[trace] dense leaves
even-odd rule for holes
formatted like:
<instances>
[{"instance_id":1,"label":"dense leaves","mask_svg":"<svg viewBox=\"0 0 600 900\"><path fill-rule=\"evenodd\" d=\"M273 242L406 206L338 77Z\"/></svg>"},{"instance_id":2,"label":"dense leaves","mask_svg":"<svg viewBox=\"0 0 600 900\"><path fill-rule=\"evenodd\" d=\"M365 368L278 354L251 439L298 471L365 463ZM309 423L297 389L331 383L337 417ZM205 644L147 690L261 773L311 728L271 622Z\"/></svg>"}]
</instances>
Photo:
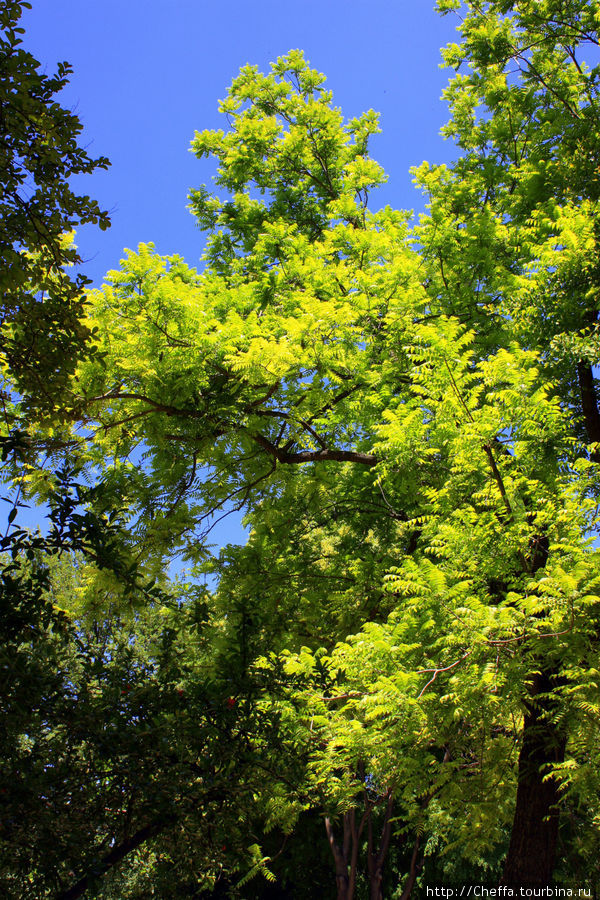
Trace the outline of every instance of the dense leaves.
<instances>
[{"instance_id":1,"label":"dense leaves","mask_svg":"<svg viewBox=\"0 0 600 900\"><path fill-rule=\"evenodd\" d=\"M61 628L56 621L21 637L18 654L5 651L13 663L3 733L1 859L0 881L5 897L76 897L99 887L98 879L140 847L152 864L154 889L162 896L176 896L188 884L191 896L215 883L226 865L229 870L253 860L245 830L257 814L253 787L259 780L275 795L281 783L274 760L254 746L256 733L272 731L271 752L294 753L276 740L275 724L260 724L264 714L243 700L231 702L232 685L206 649L209 635L204 632L202 598L189 598L181 608L174 597L133 616L105 608L111 617L100 621L91 616L75 624L64 611ZM49 599L60 589L62 603L68 603L69 583L77 589L82 572L70 572L62 566L52 572ZM144 865L138 874L111 875L116 896L123 896L128 879L144 897Z\"/></svg>"},{"instance_id":2,"label":"dense leaves","mask_svg":"<svg viewBox=\"0 0 600 900\"><path fill-rule=\"evenodd\" d=\"M183 601L126 613L118 571L110 580L101 557L77 571L64 675L49 691L58 706L33 742L30 759L78 759L69 773L56 762L36 763L76 809L75 784L92 816L66 833L61 853L45 852L31 883L75 898L103 874L105 896L168 895L167 881L191 897L203 891L232 896L306 895L302 865L313 858L317 823L339 900L409 895L415 886L479 880L511 887L598 882L598 821L589 799L598 794L598 632L599 628L597 330L597 5L580 2L440 2L442 13L461 8L461 43L446 48L445 61L457 71L447 90L453 116L446 129L461 153L453 167L421 165L415 175L431 202L417 225L390 207L371 212L368 195L386 178L367 147L378 126L374 112L346 123L319 75L297 50L278 60L267 75L245 66L221 105L230 127L195 135L193 150L216 160L218 194L204 186L190 193L192 211L209 236L202 272L141 244L90 298L86 327L95 331L99 352L80 361L56 424L30 423L23 495L55 502L64 448L82 483L78 496L101 521L129 527L121 548L168 591L164 570L172 557L189 560ZM208 536L217 518L233 511L244 514L248 541L211 555ZM76 693L80 726L64 727L69 691ZM101 604L113 603L115 622L101 622ZM54 632L39 647L57 646ZM313 883L323 892L320 866Z\"/></svg>"},{"instance_id":3,"label":"dense leaves","mask_svg":"<svg viewBox=\"0 0 600 900\"><path fill-rule=\"evenodd\" d=\"M109 166L105 158L92 159L77 143L82 126L78 118L60 105L54 97L66 85L71 69L62 62L54 76L44 75L37 60L22 47L20 15L30 5L19 0L2 0L0 7L0 240L2 307L0 314L3 363L18 389L27 393L34 404L48 407L57 391L64 389L89 332L81 320L83 308L82 289L88 281L82 274L72 274L67 269L81 261L69 234L78 224L97 223L102 229L109 226L108 217L90 197L75 194L68 181L73 176Z\"/></svg>"}]
</instances>

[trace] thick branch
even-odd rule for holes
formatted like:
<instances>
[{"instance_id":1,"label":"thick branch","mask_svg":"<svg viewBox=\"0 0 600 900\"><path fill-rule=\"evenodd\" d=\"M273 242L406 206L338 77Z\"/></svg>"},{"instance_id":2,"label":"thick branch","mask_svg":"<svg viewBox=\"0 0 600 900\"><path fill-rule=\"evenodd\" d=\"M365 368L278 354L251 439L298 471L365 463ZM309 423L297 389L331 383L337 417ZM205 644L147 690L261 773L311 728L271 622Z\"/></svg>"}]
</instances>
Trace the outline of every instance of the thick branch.
<instances>
[{"instance_id":1,"label":"thick branch","mask_svg":"<svg viewBox=\"0 0 600 900\"><path fill-rule=\"evenodd\" d=\"M359 839L364 823L364 816L358 829L356 825L356 817L355 810L353 809L343 818L349 821L351 840L350 870L349 874L348 893L348 900L353 900L355 888L359 847Z\"/></svg>"},{"instance_id":2,"label":"thick branch","mask_svg":"<svg viewBox=\"0 0 600 900\"><path fill-rule=\"evenodd\" d=\"M273 444L261 434L253 434L251 438L279 462L285 464L297 464L320 461L355 462L369 467L377 464L378 460L375 455L356 451L325 448L318 450L307 450L295 452L289 452Z\"/></svg>"},{"instance_id":3,"label":"thick branch","mask_svg":"<svg viewBox=\"0 0 600 900\"><path fill-rule=\"evenodd\" d=\"M390 789L388 794L381 839L380 848L377 857L376 863L378 868L382 869L388 852L391 836L391 819L393 808L393 796Z\"/></svg>"},{"instance_id":4,"label":"thick branch","mask_svg":"<svg viewBox=\"0 0 600 900\"><path fill-rule=\"evenodd\" d=\"M92 880L105 873L123 859L130 853L149 839L162 831L175 820L176 816L166 816L143 827L133 835L112 848L108 854L95 866L93 875L87 874L66 891L56 896L56 900L76 900L84 894L91 885Z\"/></svg>"}]
</instances>

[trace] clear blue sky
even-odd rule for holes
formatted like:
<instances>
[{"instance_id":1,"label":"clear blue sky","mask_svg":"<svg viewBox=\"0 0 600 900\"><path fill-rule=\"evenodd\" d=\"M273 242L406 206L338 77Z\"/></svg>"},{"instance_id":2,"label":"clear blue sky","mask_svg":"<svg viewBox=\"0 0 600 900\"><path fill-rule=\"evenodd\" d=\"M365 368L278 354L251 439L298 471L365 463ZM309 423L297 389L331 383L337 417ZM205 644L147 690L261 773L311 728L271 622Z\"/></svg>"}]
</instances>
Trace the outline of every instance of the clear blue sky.
<instances>
[{"instance_id":1,"label":"clear blue sky","mask_svg":"<svg viewBox=\"0 0 600 900\"><path fill-rule=\"evenodd\" d=\"M125 247L136 247L139 242L153 241L161 253L181 253L190 264L197 266L204 240L186 207L188 189L209 182L214 170L209 160L197 161L187 148L195 130L226 126L216 107L241 65L252 63L266 71L272 60L293 48L303 49L312 66L325 73L336 103L349 118L371 108L380 112L383 134L373 141L372 153L390 175L389 185L372 199L404 208L422 208L422 200L411 183L409 167L426 159L443 162L452 156L452 148L438 137L448 114L439 98L449 74L439 68L441 46L455 39L456 19L435 14L432 0L295 0L228 0L104 0L100 3L83 0L32 0L32 10L24 13L25 45L51 74L59 60L69 61L75 70L70 85L62 94L62 103L76 111L85 126L83 141L91 155L107 155L113 164L108 172L81 179L76 186L111 210L112 228L104 234L92 228L81 232L77 240L87 263L84 269L97 286L108 269L117 267Z\"/></svg>"}]
</instances>

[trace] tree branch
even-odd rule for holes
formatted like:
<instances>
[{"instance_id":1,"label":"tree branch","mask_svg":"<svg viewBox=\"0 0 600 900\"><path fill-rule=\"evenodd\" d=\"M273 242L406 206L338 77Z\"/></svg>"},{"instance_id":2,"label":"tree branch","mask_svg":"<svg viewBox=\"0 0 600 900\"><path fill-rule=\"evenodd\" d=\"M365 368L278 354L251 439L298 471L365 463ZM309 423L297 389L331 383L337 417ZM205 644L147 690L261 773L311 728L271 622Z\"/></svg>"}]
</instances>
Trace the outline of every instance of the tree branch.
<instances>
[{"instance_id":1,"label":"tree branch","mask_svg":"<svg viewBox=\"0 0 600 900\"><path fill-rule=\"evenodd\" d=\"M353 462L370 467L376 465L378 461L376 455L350 450L324 449L311 451L307 450L291 453L273 444L261 434L252 434L252 439L282 464L300 464L309 462L324 461Z\"/></svg>"},{"instance_id":2,"label":"tree branch","mask_svg":"<svg viewBox=\"0 0 600 900\"><path fill-rule=\"evenodd\" d=\"M133 835L112 848L94 867L94 871L85 875L70 888L58 895L54 900L76 900L86 892L96 878L103 875L131 852L148 840L161 832L176 820L176 816L172 815L163 817L141 828Z\"/></svg>"},{"instance_id":3,"label":"tree branch","mask_svg":"<svg viewBox=\"0 0 600 900\"><path fill-rule=\"evenodd\" d=\"M436 679L438 674L452 669L458 665L471 654L472 651L467 651L462 657L450 665L445 667L441 667L433 669L427 669L419 670L419 673L424 673L433 671L433 677L427 682L418 695L420 698L426 690Z\"/></svg>"}]
</instances>

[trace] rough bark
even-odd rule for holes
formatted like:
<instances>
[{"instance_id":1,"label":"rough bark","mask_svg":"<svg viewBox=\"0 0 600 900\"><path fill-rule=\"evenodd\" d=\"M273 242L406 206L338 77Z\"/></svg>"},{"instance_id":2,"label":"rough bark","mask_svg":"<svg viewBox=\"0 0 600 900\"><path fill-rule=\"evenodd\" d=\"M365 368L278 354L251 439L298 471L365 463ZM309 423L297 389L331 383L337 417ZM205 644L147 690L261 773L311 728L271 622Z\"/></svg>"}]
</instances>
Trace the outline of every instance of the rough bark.
<instances>
[{"instance_id":1,"label":"rough bark","mask_svg":"<svg viewBox=\"0 0 600 900\"><path fill-rule=\"evenodd\" d=\"M559 819L558 809L559 797L558 788L554 779L545 779L549 765L560 762L564 759L566 737L546 717L552 710L552 700L546 696L555 686L551 675L539 673L534 676L530 693L531 699L526 703L521 750L519 756L517 798L510 843L501 885L515 888L526 887L541 887L551 884L555 864Z\"/></svg>"}]
</instances>

